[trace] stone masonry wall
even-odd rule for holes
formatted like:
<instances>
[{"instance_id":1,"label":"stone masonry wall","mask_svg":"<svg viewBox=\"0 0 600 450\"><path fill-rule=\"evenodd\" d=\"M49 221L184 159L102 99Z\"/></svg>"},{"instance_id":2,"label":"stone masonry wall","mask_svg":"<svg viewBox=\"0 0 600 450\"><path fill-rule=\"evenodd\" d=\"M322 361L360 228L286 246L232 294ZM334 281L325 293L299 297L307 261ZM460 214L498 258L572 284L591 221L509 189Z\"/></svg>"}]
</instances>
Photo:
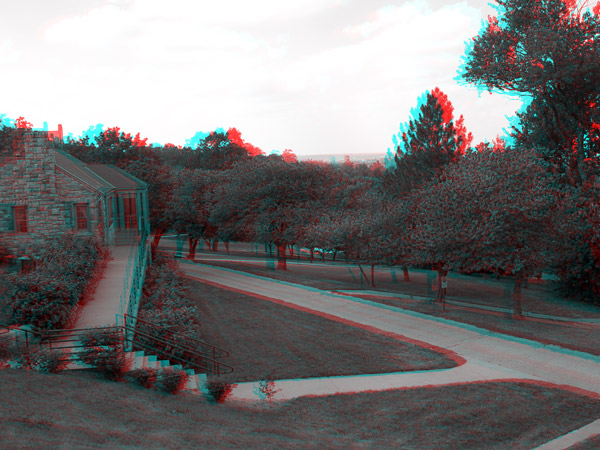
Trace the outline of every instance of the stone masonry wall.
<instances>
[{"instance_id":1,"label":"stone masonry wall","mask_svg":"<svg viewBox=\"0 0 600 450\"><path fill-rule=\"evenodd\" d=\"M38 255L38 247L50 237L54 237L68 231L65 207L65 202L89 202L93 227L97 227L101 220L101 216L98 211L100 201L97 194L87 190L56 170L55 165L55 153L44 132L27 132L21 140L25 150L22 156L3 159L0 163L0 207L0 224L5 224L11 206L27 206L27 232L7 231L3 228L0 232L0 246L17 256L27 256L34 257Z\"/></svg>"}]
</instances>

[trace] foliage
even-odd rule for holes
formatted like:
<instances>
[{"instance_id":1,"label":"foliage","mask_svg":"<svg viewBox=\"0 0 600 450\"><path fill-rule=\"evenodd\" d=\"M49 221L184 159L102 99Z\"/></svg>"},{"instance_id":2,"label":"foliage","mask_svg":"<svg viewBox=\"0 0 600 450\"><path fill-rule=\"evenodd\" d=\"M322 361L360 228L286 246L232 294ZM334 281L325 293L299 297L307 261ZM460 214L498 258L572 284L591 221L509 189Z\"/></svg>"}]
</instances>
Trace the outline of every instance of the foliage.
<instances>
[{"instance_id":1,"label":"foliage","mask_svg":"<svg viewBox=\"0 0 600 450\"><path fill-rule=\"evenodd\" d=\"M180 341L186 338L197 339L201 337L200 315L197 308L187 297L188 288L184 280L175 260L161 256L157 256L147 270L147 274L143 288L142 299L138 316L149 324L137 322L136 326L139 331L168 342L166 343L153 342L153 346L160 350L171 351L168 341Z\"/></svg>"},{"instance_id":2,"label":"foliage","mask_svg":"<svg viewBox=\"0 0 600 450\"><path fill-rule=\"evenodd\" d=\"M138 384L143 387L148 389L153 388L157 380L157 370L152 368L139 368L128 372L127 375L131 378Z\"/></svg>"},{"instance_id":3,"label":"foliage","mask_svg":"<svg viewBox=\"0 0 600 450\"><path fill-rule=\"evenodd\" d=\"M187 167L221 171L231 169L236 162L242 161L246 161L252 157L263 153L260 149L248 143L245 143L241 137L241 133L236 128L231 128L226 132L223 130L218 130L211 133L200 141L194 153L188 161Z\"/></svg>"},{"instance_id":4,"label":"foliage","mask_svg":"<svg viewBox=\"0 0 600 450\"><path fill-rule=\"evenodd\" d=\"M490 17L483 30L472 41L467 49L462 77L467 82L492 90L527 96L527 110L519 116L521 123L515 130L518 140L522 146L534 147L562 173L572 185L580 185L598 172L600 137L599 132L600 114L597 106L600 99L600 21L597 12L586 11L583 4L577 1L551 0L536 1L526 0L496 0L498 13L496 17Z\"/></svg>"},{"instance_id":5,"label":"foliage","mask_svg":"<svg viewBox=\"0 0 600 450\"><path fill-rule=\"evenodd\" d=\"M430 180L439 173L444 166L451 162L457 161L470 144L472 137L465 130L462 115L456 124L453 119L453 106L443 92L437 88L427 93L418 110L413 112L413 117L399 134L399 141L394 135L394 140L397 145L397 153L395 157L395 167L388 175L388 183L393 191L402 192L407 192Z\"/></svg>"},{"instance_id":6,"label":"foliage","mask_svg":"<svg viewBox=\"0 0 600 450\"><path fill-rule=\"evenodd\" d=\"M553 260L550 239L553 222L553 213L560 198L558 190L553 187L551 178L538 162L533 151L516 152L510 148L503 152L483 151L467 155L460 163L449 166L440 179L414 194L413 201L416 225L413 231L413 263L438 267L445 264L465 272L484 271L502 274L520 274L530 276L548 268Z\"/></svg>"},{"instance_id":7,"label":"foliage","mask_svg":"<svg viewBox=\"0 0 600 450\"><path fill-rule=\"evenodd\" d=\"M184 388L188 380L188 376L186 372L181 370L174 370L171 368L166 368L160 372L157 382L157 386L162 390L171 394L175 394L180 391Z\"/></svg>"},{"instance_id":8,"label":"foliage","mask_svg":"<svg viewBox=\"0 0 600 450\"><path fill-rule=\"evenodd\" d=\"M108 379L116 381L121 380L127 368L125 357L123 351L123 344L122 337L118 329L113 328L107 329L98 329L89 331L82 337L81 342L83 349L79 351L77 356L80 361L93 367L101 373Z\"/></svg>"},{"instance_id":9,"label":"foliage","mask_svg":"<svg viewBox=\"0 0 600 450\"><path fill-rule=\"evenodd\" d=\"M107 248L94 238L75 236L72 232L64 235L59 239L55 239L42 246L40 255L32 271L11 276L11 287L8 294L10 300L11 316L12 323L23 324L29 324L42 328L60 328L66 326L73 308L81 299L87 286L96 273L99 266L107 256Z\"/></svg>"},{"instance_id":10,"label":"foliage","mask_svg":"<svg viewBox=\"0 0 600 450\"><path fill-rule=\"evenodd\" d=\"M568 189L564 202L559 211L564 219L559 222L555 235L555 241L561 253L561 259L556 271L560 277L559 288L564 295L600 305L600 235L598 231L600 227L600 178L594 183L587 184L579 188Z\"/></svg>"},{"instance_id":11,"label":"foliage","mask_svg":"<svg viewBox=\"0 0 600 450\"><path fill-rule=\"evenodd\" d=\"M258 388L255 388L255 393L261 397L261 399L269 403L271 403L276 393L280 392L282 389L275 389L275 382L271 380L264 380L259 382Z\"/></svg>"},{"instance_id":12,"label":"foliage","mask_svg":"<svg viewBox=\"0 0 600 450\"><path fill-rule=\"evenodd\" d=\"M177 233L187 235L190 242L190 258L194 258L195 247L200 239L214 239L218 229L209 220L211 206L210 202L203 201L206 193L215 183L215 173L206 170L194 169L183 169L174 172L172 180L173 194L169 210L173 224L173 228Z\"/></svg>"},{"instance_id":13,"label":"foliage","mask_svg":"<svg viewBox=\"0 0 600 450\"><path fill-rule=\"evenodd\" d=\"M41 372L52 373L59 373L63 371L66 366L63 352L59 350L54 350L45 348L41 348L30 347L27 351L20 353L17 357L17 361L23 368L37 370Z\"/></svg>"},{"instance_id":14,"label":"foliage","mask_svg":"<svg viewBox=\"0 0 600 450\"><path fill-rule=\"evenodd\" d=\"M231 384L223 381L215 380L208 380L206 386L212 401L218 403L224 403L231 393L236 384Z\"/></svg>"}]
</instances>

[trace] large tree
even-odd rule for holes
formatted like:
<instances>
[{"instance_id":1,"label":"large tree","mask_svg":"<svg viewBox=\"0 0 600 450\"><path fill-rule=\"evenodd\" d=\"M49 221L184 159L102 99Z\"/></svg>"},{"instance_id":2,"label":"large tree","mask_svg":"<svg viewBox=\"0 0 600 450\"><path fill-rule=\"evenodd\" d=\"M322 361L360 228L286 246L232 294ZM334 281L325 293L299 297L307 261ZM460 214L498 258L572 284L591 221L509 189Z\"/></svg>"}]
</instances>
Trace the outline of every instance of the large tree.
<instances>
[{"instance_id":1,"label":"large tree","mask_svg":"<svg viewBox=\"0 0 600 450\"><path fill-rule=\"evenodd\" d=\"M457 161L471 143L472 137L465 129L462 116L455 123L453 107L447 96L438 88L421 96L419 108L413 111L413 116L406 125L402 126L398 137L394 136L394 141L397 145L397 151L395 157L395 167L388 174L388 183L396 192L404 193L422 185L434 177L450 162Z\"/></svg>"},{"instance_id":2,"label":"large tree","mask_svg":"<svg viewBox=\"0 0 600 450\"><path fill-rule=\"evenodd\" d=\"M467 82L491 91L520 95L525 101L525 109L519 113L513 131L520 148L535 148L560 176L567 192L581 205L597 202L598 194L593 187L595 178L600 174L600 67L600 2L592 10L586 6L591 2L572 0L497 0L497 17L491 17L480 34L474 38L467 49L462 77ZM572 250L565 253L561 282L564 288L576 286L585 299L590 296L600 297L594 289L600 278L600 260L594 250L594 241L589 233L590 222L584 214L573 214L569 219L570 228L577 236L571 235ZM576 191L570 191L565 185L575 186Z\"/></svg>"},{"instance_id":3,"label":"large tree","mask_svg":"<svg viewBox=\"0 0 600 450\"><path fill-rule=\"evenodd\" d=\"M483 271L514 277L514 315L521 316L520 294L523 281L552 267L556 260L557 250L553 237L557 221L557 212L562 202L560 191L534 151L518 151L508 148L502 151L481 147L480 151L468 154L458 163L449 165L440 178L421 190L413 192L412 199L415 226L410 236L412 243L411 253L414 264L433 266L440 278L445 271L456 269L467 272Z\"/></svg>"},{"instance_id":4,"label":"large tree","mask_svg":"<svg viewBox=\"0 0 600 450\"><path fill-rule=\"evenodd\" d=\"M598 163L600 156L599 112L600 96L600 23L597 4L594 12L585 7L588 2L573 0L497 0L497 17L490 17L483 30L470 42L465 55L462 77L466 82L491 91L520 95L525 100L526 110L518 115L519 121L515 125L515 134L521 146L534 147L562 173L571 185L581 185L598 173Z\"/></svg>"},{"instance_id":5,"label":"large tree","mask_svg":"<svg viewBox=\"0 0 600 450\"><path fill-rule=\"evenodd\" d=\"M286 248L296 243L302 236L307 225L319 215L322 202L329 197L330 178L326 169L318 165L299 163L287 163L280 157L258 156L248 161L239 162L228 173L228 179L216 186L211 195L215 207L211 213L211 223L225 223L231 235L238 235L245 240L275 244L278 252L278 269L286 270Z\"/></svg>"}]
</instances>

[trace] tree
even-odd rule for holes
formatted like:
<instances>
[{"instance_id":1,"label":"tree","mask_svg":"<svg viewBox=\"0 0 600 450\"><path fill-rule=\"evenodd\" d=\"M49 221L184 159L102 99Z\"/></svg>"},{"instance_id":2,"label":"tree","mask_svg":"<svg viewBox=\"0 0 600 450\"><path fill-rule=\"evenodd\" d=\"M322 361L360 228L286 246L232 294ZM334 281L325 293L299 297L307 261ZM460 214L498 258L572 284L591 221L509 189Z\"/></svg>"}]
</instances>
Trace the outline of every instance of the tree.
<instances>
[{"instance_id":1,"label":"tree","mask_svg":"<svg viewBox=\"0 0 600 450\"><path fill-rule=\"evenodd\" d=\"M600 66L600 4L590 11L584 1L542 0L535 2L524 0L497 0L498 17L491 17L480 34L474 38L467 49L462 77L467 82L492 91L519 95L527 100L525 110L518 113L513 132L518 147L535 148L543 159L548 161L563 183L565 192L581 199L576 202L585 206L595 179L600 173ZM563 267L570 269L561 271L563 287L578 286L585 291L580 294L600 297L592 289L600 278L600 269L594 269L594 244L588 232L589 223L579 213L568 221L580 237L571 236L571 242L577 242L572 251L564 253ZM575 187L577 191L571 191L566 185ZM574 273L575 268L582 269L582 273ZM577 222L572 222L574 218L582 218Z\"/></svg>"},{"instance_id":2,"label":"tree","mask_svg":"<svg viewBox=\"0 0 600 450\"><path fill-rule=\"evenodd\" d=\"M394 141L397 145L397 152L395 156L395 168L388 174L388 181L398 192L407 192L427 182L439 173L444 166L459 159L471 142L472 138L471 134L466 132L462 115L455 124L453 117L453 107L445 94L436 87L432 92L428 92L421 99L421 105L414 113L407 126L403 126L398 137L394 136Z\"/></svg>"},{"instance_id":3,"label":"tree","mask_svg":"<svg viewBox=\"0 0 600 450\"><path fill-rule=\"evenodd\" d=\"M251 144L244 142L239 131L234 128L230 128L227 132L220 130L212 132L200 141L193 156L189 159L188 167L199 168L211 170L226 170L232 168L235 163L239 161L243 161L262 154L261 150Z\"/></svg>"},{"instance_id":4,"label":"tree","mask_svg":"<svg viewBox=\"0 0 600 450\"><path fill-rule=\"evenodd\" d=\"M580 185L598 173L598 161L600 157L599 134L600 113L598 107L600 103L600 23L597 5L594 13L585 9L585 2L573 0L496 0L498 13L497 17L490 17L482 32L474 38L467 48L462 77L467 82L492 91L515 94L528 99L526 111L518 115L519 122L515 126L514 133L521 146L535 148L560 171L571 185Z\"/></svg>"},{"instance_id":5,"label":"tree","mask_svg":"<svg viewBox=\"0 0 600 450\"><path fill-rule=\"evenodd\" d=\"M325 169L317 165L298 163L287 163L280 157L258 156L248 161L239 162L228 173L229 181L215 187L215 191L211 195L218 203L211 215L211 223L225 223L236 234L245 240L275 244L278 252L278 269L286 270L286 248L301 239L306 226L319 215L322 202L329 197L328 188L330 177Z\"/></svg>"},{"instance_id":6,"label":"tree","mask_svg":"<svg viewBox=\"0 0 600 450\"><path fill-rule=\"evenodd\" d=\"M173 226L174 222L171 205L173 198L173 192L174 184L172 174L173 169L165 164L156 164L156 159L141 159L129 161L126 165L122 167L127 172L145 182L149 184L148 191L148 202L150 210L150 227L154 236L151 246L153 256L163 234Z\"/></svg>"},{"instance_id":7,"label":"tree","mask_svg":"<svg viewBox=\"0 0 600 450\"><path fill-rule=\"evenodd\" d=\"M215 227L209 222L210 206L204 202L204 197L212 182L213 174L209 171L194 169L183 169L173 172L173 194L170 209L173 219L173 228L178 233L187 235L189 243L189 251L188 258L193 259L195 255L196 247L200 239L212 239L215 235Z\"/></svg>"},{"instance_id":8,"label":"tree","mask_svg":"<svg viewBox=\"0 0 600 450\"><path fill-rule=\"evenodd\" d=\"M518 151L508 148L503 151L494 151L483 147L479 152L468 153L459 163L449 165L439 179L420 190L414 192L411 197L415 218L415 226L411 233L412 247L411 253L414 264L431 266L438 271L438 280L448 270L459 269L464 272L490 272L514 277L513 311L516 316L521 316L521 289L524 279L554 266L557 256L552 232L556 226L556 208L562 202L561 194L553 178L539 161L534 151Z\"/></svg>"}]
</instances>

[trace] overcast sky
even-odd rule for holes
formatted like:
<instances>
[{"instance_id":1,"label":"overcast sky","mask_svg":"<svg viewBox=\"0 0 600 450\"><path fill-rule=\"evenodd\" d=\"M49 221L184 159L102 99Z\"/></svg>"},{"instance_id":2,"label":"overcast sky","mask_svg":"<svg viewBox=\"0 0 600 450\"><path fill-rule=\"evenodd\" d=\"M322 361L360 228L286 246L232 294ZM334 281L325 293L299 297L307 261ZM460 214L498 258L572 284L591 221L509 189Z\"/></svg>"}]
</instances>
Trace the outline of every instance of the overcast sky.
<instances>
[{"instance_id":1,"label":"overcast sky","mask_svg":"<svg viewBox=\"0 0 600 450\"><path fill-rule=\"evenodd\" d=\"M237 127L245 140L266 151L290 149L299 154L350 153L385 153L401 123L407 121L421 93L439 86L448 96L458 114L464 114L466 127L474 134L475 143L495 138L508 124L506 117L517 110L521 103L499 95L481 94L454 81L467 40L477 34L483 19L494 12L485 0L252 0L22 0L3 3L0 19L0 71L3 82L0 112L11 118L23 116L39 128L45 120L52 130L61 122L66 132L78 136L91 125L118 126L126 132L139 133L150 143L182 145L198 131Z\"/></svg>"}]
</instances>

